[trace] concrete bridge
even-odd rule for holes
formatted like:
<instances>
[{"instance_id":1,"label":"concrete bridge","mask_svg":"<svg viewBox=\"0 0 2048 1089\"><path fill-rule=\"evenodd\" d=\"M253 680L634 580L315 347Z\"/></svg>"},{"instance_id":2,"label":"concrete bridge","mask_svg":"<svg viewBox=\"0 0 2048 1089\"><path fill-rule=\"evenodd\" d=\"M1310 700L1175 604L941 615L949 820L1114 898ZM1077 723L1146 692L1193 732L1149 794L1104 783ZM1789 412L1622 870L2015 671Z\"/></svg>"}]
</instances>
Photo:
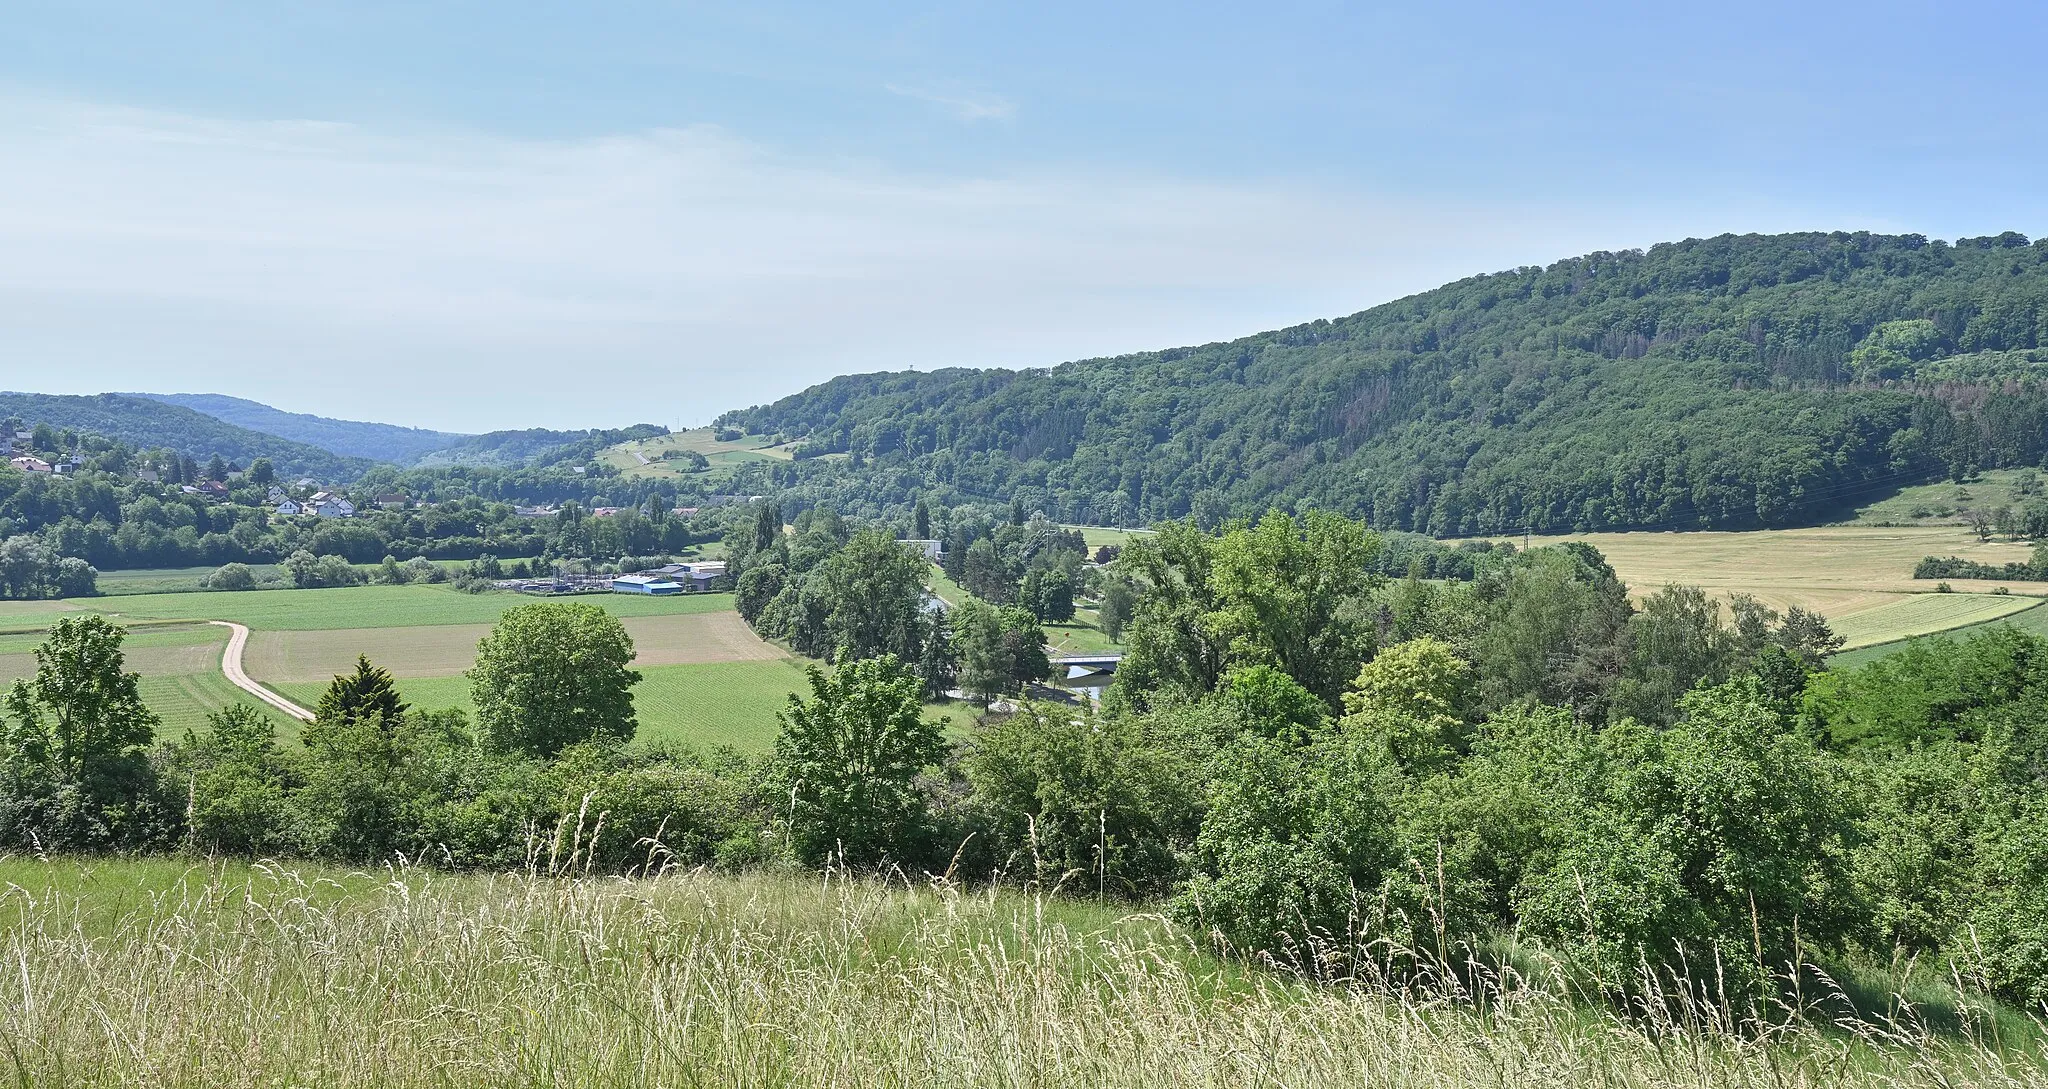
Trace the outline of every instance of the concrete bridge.
<instances>
[{"instance_id":1,"label":"concrete bridge","mask_svg":"<svg viewBox=\"0 0 2048 1089\"><path fill-rule=\"evenodd\" d=\"M1114 674L1122 655L1118 653L1104 654L1077 654L1055 655L1050 658L1051 664L1065 667L1068 681L1094 676L1106 677Z\"/></svg>"}]
</instances>

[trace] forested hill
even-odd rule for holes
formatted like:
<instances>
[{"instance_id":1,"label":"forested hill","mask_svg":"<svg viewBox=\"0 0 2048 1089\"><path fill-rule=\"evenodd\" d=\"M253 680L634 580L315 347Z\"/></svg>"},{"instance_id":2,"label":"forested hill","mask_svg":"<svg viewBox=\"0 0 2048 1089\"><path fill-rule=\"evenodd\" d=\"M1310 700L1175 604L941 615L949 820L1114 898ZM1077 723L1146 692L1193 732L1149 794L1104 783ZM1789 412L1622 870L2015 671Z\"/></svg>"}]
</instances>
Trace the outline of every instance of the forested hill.
<instances>
[{"instance_id":1,"label":"forested hill","mask_svg":"<svg viewBox=\"0 0 2048 1089\"><path fill-rule=\"evenodd\" d=\"M142 397L113 394L77 396L0 392L0 418L14 418L29 426L38 424L101 435L144 449L169 449L202 461L216 455L245 466L257 458L269 458L280 476L309 476L328 483L352 480L369 467L369 461L343 456L315 446L236 426L188 408Z\"/></svg>"},{"instance_id":2,"label":"forested hill","mask_svg":"<svg viewBox=\"0 0 2048 1089\"><path fill-rule=\"evenodd\" d=\"M958 369L845 376L769 405L727 414L721 424L806 439L804 455L848 454L809 465L789 483L852 508L896 505L921 488L955 499L1017 497L1069 521L1130 522L1193 515L1206 521L1304 500L1368 517L1377 525L1446 535L1627 527L1743 527L1822 519L1857 495L1976 465L2037 464L2048 449L2048 246L2015 233L1946 243L1917 236L1805 233L1692 240L1479 276L1352 315L1222 343L1020 371Z\"/></svg>"},{"instance_id":3,"label":"forested hill","mask_svg":"<svg viewBox=\"0 0 2048 1089\"><path fill-rule=\"evenodd\" d=\"M473 436L379 423L342 420L308 414L287 412L255 401L218 394L164 394L144 393L131 395L186 407L233 425L325 449L336 454L410 466L427 454L453 446Z\"/></svg>"}]
</instances>

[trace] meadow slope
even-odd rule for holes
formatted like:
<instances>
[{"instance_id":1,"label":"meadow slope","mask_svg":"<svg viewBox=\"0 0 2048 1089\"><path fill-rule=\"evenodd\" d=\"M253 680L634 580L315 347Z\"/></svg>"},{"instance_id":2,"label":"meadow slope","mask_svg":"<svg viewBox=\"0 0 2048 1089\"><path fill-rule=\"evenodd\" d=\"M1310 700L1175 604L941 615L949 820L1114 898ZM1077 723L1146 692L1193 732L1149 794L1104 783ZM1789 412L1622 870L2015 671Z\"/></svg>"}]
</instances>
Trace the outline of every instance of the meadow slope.
<instances>
[{"instance_id":1,"label":"meadow slope","mask_svg":"<svg viewBox=\"0 0 2048 1089\"><path fill-rule=\"evenodd\" d=\"M12 860L0 864L0 954L14 967L0 1026L19 1083L97 1086L337 1085L387 1087L471 1085L944 1087L1353 1086L2044 1086L2048 1069L2024 1033L1999 1051L1904 1020L1864 1020L1817 1002L1802 1025L1748 1026L1711 1006L1636 1018L1559 1001L1540 977L1491 991L1484 1016L1425 992L1402 1000L1372 988L1316 985L1196 953L1197 941L1145 910L915 883L675 872L658 878L577 880L539 876L453 877L406 869L372 876L286 866Z\"/></svg>"}]
</instances>

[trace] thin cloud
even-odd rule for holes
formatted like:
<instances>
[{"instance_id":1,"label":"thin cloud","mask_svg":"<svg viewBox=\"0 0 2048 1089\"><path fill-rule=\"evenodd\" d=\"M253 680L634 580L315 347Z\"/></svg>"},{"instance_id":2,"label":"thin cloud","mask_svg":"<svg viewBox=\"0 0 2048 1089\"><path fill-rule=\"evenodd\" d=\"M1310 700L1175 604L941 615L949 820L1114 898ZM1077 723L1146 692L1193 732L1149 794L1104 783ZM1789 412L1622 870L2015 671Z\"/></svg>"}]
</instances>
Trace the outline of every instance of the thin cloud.
<instances>
[{"instance_id":1,"label":"thin cloud","mask_svg":"<svg viewBox=\"0 0 2048 1089\"><path fill-rule=\"evenodd\" d=\"M253 122L24 100L0 103L0 342L7 343L8 388L221 390L324 414L454 428L699 421L847 371L954 365L1038 366L1078 357L1220 339L1361 307L1474 272L1711 229L1787 226L1796 216L1703 225L1546 213L1347 192L1282 182L1215 182L1095 171L960 177L792 159L711 126L558 141L296 121Z\"/></svg>"},{"instance_id":2,"label":"thin cloud","mask_svg":"<svg viewBox=\"0 0 2048 1089\"><path fill-rule=\"evenodd\" d=\"M883 88L893 94L938 106L959 120L973 122L1010 119L1016 112L1015 103L1001 96L979 93L944 92L927 88L888 83Z\"/></svg>"}]
</instances>

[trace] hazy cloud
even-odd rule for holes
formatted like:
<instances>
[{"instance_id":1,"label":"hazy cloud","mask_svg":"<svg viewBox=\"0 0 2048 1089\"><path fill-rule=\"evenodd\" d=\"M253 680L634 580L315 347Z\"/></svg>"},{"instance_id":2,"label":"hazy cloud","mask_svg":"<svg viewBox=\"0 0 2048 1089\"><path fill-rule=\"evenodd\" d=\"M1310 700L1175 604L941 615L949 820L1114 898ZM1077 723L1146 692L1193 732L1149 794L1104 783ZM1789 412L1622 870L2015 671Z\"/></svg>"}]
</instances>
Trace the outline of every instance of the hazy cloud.
<instances>
[{"instance_id":1,"label":"hazy cloud","mask_svg":"<svg viewBox=\"0 0 2048 1089\"><path fill-rule=\"evenodd\" d=\"M1797 215L1690 225L1643 214L1546 212L1540 224L1521 210L1364 195L1284 182L1223 183L1112 174L946 177L787 159L716 128L683 128L554 142L304 121L246 122L36 101L0 103L0 336L8 361L0 388L207 390L257 397L297 410L451 428L694 422L852 370L953 365L1045 365L1069 358L1219 339L1355 309L1472 272L1711 229L1782 227Z\"/></svg>"},{"instance_id":2,"label":"hazy cloud","mask_svg":"<svg viewBox=\"0 0 2048 1089\"><path fill-rule=\"evenodd\" d=\"M941 91L926 87L888 83L883 86L890 93L935 105L960 120L970 122L1007 119L1015 115L1016 108L1014 103L1003 97L986 93Z\"/></svg>"}]
</instances>

